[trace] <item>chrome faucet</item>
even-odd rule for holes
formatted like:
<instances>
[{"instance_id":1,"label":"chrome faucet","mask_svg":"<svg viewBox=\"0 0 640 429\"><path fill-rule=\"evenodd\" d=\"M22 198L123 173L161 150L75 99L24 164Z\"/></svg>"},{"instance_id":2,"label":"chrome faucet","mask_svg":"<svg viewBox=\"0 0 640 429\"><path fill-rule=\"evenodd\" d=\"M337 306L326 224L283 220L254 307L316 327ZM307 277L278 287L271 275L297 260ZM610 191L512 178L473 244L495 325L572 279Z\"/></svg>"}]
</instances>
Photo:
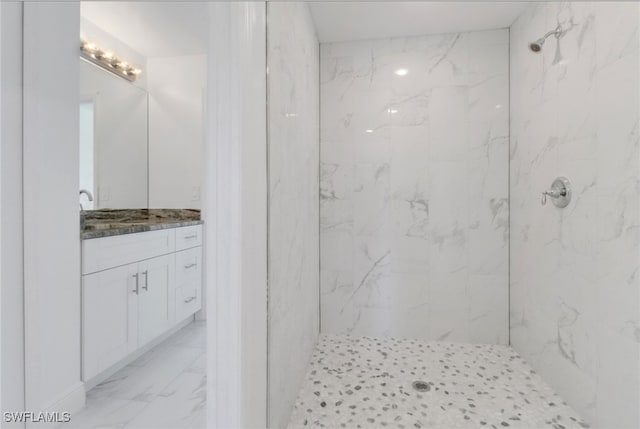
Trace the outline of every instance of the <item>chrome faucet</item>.
<instances>
[{"instance_id":1,"label":"chrome faucet","mask_svg":"<svg viewBox=\"0 0 640 429\"><path fill-rule=\"evenodd\" d=\"M92 202L93 200L93 196L91 192L87 190L83 189L82 188L79 192L80 198L84 193L87 197L89 202ZM80 204L80 209L82 212L83 208L83 207L81 203Z\"/></svg>"}]
</instances>

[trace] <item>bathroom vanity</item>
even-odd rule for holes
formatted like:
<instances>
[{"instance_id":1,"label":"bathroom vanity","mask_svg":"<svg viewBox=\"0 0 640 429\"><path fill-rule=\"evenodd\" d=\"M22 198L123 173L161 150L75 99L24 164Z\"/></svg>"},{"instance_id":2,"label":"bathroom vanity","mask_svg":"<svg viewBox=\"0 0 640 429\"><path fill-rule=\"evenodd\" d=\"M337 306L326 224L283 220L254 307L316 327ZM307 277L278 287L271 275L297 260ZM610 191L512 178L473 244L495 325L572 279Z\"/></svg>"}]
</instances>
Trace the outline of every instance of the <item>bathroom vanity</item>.
<instances>
[{"instance_id":1,"label":"bathroom vanity","mask_svg":"<svg viewBox=\"0 0 640 429\"><path fill-rule=\"evenodd\" d=\"M86 212L82 234L82 373L85 384L92 386L107 373L118 367L185 323L202 307L202 222L194 210L142 210L102 210Z\"/></svg>"}]
</instances>

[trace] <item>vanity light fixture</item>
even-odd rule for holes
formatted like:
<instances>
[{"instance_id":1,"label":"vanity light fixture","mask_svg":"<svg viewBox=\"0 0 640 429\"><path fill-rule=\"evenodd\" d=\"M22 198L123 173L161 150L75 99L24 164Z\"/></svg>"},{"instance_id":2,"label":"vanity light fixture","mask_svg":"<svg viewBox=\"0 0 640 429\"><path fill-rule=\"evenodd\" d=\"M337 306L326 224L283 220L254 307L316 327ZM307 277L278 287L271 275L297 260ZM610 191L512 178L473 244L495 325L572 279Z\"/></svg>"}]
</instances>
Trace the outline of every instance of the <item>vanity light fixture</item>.
<instances>
[{"instance_id":1,"label":"vanity light fixture","mask_svg":"<svg viewBox=\"0 0 640 429\"><path fill-rule=\"evenodd\" d=\"M122 59L117 57L113 52L99 48L98 46L93 43L82 40L80 48L80 56L84 59L131 82L135 81L137 77L142 71L136 67L132 66Z\"/></svg>"}]
</instances>

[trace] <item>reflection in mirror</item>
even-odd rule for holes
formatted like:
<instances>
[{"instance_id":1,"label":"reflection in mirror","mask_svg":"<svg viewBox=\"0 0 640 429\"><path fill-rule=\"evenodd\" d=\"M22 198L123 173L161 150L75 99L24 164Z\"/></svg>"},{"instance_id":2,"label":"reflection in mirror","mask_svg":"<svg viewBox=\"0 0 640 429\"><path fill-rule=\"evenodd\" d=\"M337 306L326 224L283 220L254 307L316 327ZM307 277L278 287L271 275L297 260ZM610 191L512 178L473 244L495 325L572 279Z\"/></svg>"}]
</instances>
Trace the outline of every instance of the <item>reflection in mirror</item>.
<instances>
[{"instance_id":1,"label":"reflection in mirror","mask_svg":"<svg viewBox=\"0 0 640 429\"><path fill-rule=\"evenodd\" d=\"M79 182L80 188L89 191L92 195L96 195L95 182L95 161L94 146L95 142L94 131L94 119L95 109L94 100L88 101L80 101L79 139L80 143L79 153L80 165L80 178ZM81 204L84 209L89 210L94 209L94 201L82 201Z\"/></svg>"},{"instance_id":2,"label":"reflection in mirror","mask_svg":"<svg viewBox=\"0 0 640 429\"><path fill-rule=\"evenodd\" d=\"M94 205L89 205L85 196L79 198L85 209L136 209L141 208L200 209L200 197L205 112L206 68L206 7L198 4L136 2L82 2L79 42L83 41L78 51L79 57L87 59L88 49L97 56L80 62L82 135L80 177L81 189L86 189L94 195ZM117 67L129 67L136 72L134 78L126 79L104 61ZM100 67L94 64L102 61Z\"/></svg>"},{"instance_id":3,"label":"reflection in mirror","mask_svg":"<svg viewBox=\"0 0 640 429\"><path fill-rule=\"evenodd\" d=\"M89 190L94 196L93 207L83 200L83 206L87 209L118 208L148 208L148 132L147 121L148 101L147 92L122 78L106 71L84 60L80 60L80 92L81 96L80 109L80 188Z\"/></svg>"}]
</instances>

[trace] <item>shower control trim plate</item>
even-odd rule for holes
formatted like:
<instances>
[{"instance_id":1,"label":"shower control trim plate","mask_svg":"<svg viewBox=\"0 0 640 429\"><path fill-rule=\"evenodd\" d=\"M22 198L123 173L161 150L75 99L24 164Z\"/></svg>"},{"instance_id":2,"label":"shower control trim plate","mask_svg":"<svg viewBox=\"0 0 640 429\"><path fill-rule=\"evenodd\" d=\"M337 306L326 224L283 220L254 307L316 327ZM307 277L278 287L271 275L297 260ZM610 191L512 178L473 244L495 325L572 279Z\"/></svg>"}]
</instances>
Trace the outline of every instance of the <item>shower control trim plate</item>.
<instances>
[{"instance_id":1,"label":"shower control trim plate","mask_svg":"<svg viewBox=\"0 0 640 429\"><path fill-rule=\"evenodd\" d=\"M555 206L560 208L564 208L570 203L572 195L572 190L570 181L564 177L557 177L553 182L550 189L543 192L542 193L541 205L546 205L547 197L550 197L552 202Z\"/></svg>"}]
</instances>

